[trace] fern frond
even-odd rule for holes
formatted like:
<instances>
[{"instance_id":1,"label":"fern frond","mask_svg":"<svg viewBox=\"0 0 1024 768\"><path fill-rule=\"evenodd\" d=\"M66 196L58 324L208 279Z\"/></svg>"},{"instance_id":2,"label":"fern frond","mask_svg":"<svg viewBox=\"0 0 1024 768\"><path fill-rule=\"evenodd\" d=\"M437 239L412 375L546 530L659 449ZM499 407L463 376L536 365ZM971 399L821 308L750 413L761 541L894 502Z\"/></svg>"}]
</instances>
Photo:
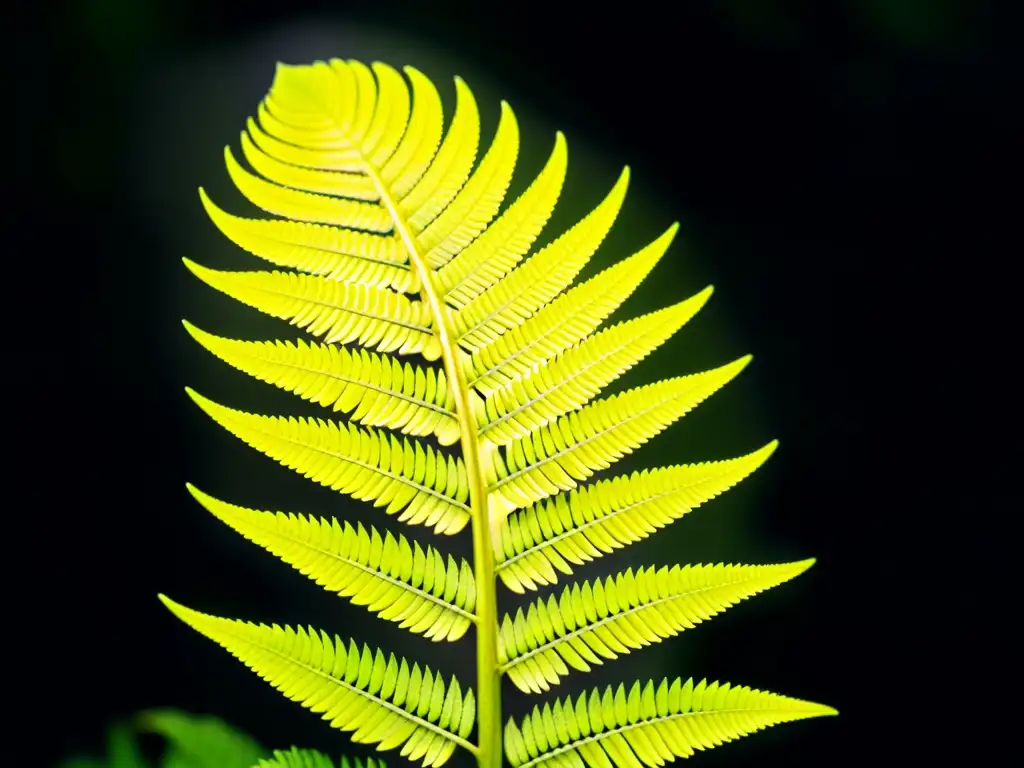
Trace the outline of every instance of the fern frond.
<instances>
[{"instance_id":1,"label":"fern frond","mask_svg":"<svg viewBox=\"0 0 1024 768\"><path fill-rule=\"evenodd\" d=\"M214 403L189 389L188 394L212 419L246 443L313 481L364 501L372 501L403 522L433 526L438 533L454 534L464 528L470 518L468 479L463 461L441 453L417 441L401 440L380 431L318 419L276 417L245 413Z\"/></svg>"},{"instance_id":2,"label":"fern frond","mask_svg":"<svg viewBox=\"0 0 1024 768\"><path fill-rule=\"evenodd\" d=\"M511 382L486 399L478 416L479 435L498 445L506 445L516 439L525 437L558 417L583 406L601 390L667 340L700 310L712 293L710 287L695 296L674 306L620 323L594 335L522 378Z\"/></svg>"},{"instance_id":3,"label":"fern frond","mask_svg":"<svg viewBox=\"0 0 1024 768\"><path fill-rule=\"evenodd\" d=\"M355 174L362 170L358 152L341 144L330 147L322 147L300 146L264 131L260 124L272 131L275 123L279 123L270 113L264 102L258 110L259 121L249 117L246 124L246 130L256 150L277 162L306 169L340 173L344 175Z\"/></svg>"},{"instance_id":4,"label":"fern frond","mask_svg":"<svg viewBox=\"0 0 1024 768\"><path fill-rule=\"evenodd\" d=\"M374 202L379 201L379 194L370 179L362 173L334 171L300 166L284 162L262 151L254 142L247 132L242 131L240 139L243 157L257 173L285 187L344 198Z\"/></svg>"},{"instance_id":5,"label":"fern frond","mask_svg":"<svg viewBox=\"0 0 1024 768\"><path fill-rule=\"evenodd\" d=\"M445 209L462 187L469 175L475 161L480 138L480 124L478 107L473 93L461 78L455 77L456 103L454 114L449 128L436 152L423 174L407 194L396 184L391 196L398 201L397 211L402 216L412 232L419 233Z\"/></svg>"},{"instance_id":6,"label":"fern frond","mask_svg":"<svg viewBox=\"0 0 1024 768\"><path fill-rule=\"evenodd\" d=\"M474 624L479 727L476 746L466 740L476 717L474 694L400 659L310 630L261 626L206 616L161 598L178 616L231 651L280 689L363 741L438 766L462 745L486 768L498 768L501 758L501 673L526 692L547 690L564 676L673 635L805 569L811 561L773 566L695 566L639 570L573 585L498 622L496 580L517 593L556 583L560 573L644 538L740 481L766 460L776 443L733 461L665 467L592 482L593 477L658 434L735 377L751 359L610 394L603 390L682 328L708 300L710 288L667 308L602 327L654 269L679 231L676 223L633 255L576 284L622 209L630 175L628 166L598 205L572 227L534 248L562 193L567 167L566 140L559 132L547 161L518 199L505 204L521 146L516 115L505 101L490 143L484 141L477 101L466 83L455 77L455 107L447 128L437 88L416 69L335 59L299 67L279 65L273 84L242 135L240 154L225 149L226 170L240 192L268 217L247 218L222 211L200 190L201 200L214 225L238 246L272 265L275 271L221 271L185 261L196 277L231 298L302 329L318 340L244 341L217 336L186 323L187 332L211 353L246 374L345 416L345 421L246 414L187 392L209 416L243 441L312 481L381 508L401 520L453 535L472 523L473 566L399 535L334 519L245 509L188 488L218 518L324 587L437 642L458 640ZM832 710L747 689L667 681L554 702L506 729L513 768L655 765L767 724ZM263 768L327 768L318 755L293 750Z\"/></svg>"},{"instance_id":7,"label":"fern frond","mask_svg":"<svg viewBox=\"0 0 1024 768\"><path fill-rule=\"evenodd\" d=\"M585 672L602 663L674 635L712 617L744 599L796 577L815 562L811 560L777 565L706 565L639 568L635 574L631 569L603 580L586 581L566 587L559 598L538 599L524 612L519 608L514 618L506 614L501 626L500 660L503 670L522 692L538 693L558 684L571 668Z\"/></svg>"},{"instance_id":8,"label":"fern frond","mask_svg":"<svg viewBox=\"0 0 1024 768\"><path fill-rule=\"evenodd\" d=\"M469 352L474 352L497 338L508 329L516 327L565 289L586 264L606 236L621 208L629 181L629 171L626 167L604 200L589 214L568 231L515 269L504 279L486 290L453 315L453 324L458 343Z\"/></svg>"},{"instance_id":9,"label":"fern frond","mask_svg":"<svg viewBox=\"0 0 1024 768\"><path fill-rule=\"evenodd\" d=\"M433 269L440 268L482 232L497 212L503 200L512 176L518 153L519 142L518 125L513 112L506 102L502 102L501 113L495 136L489 149L475 170L450 203L417 237L417 244L423 253L425 262Z\"/></svg>"},{"instance_id":10,"label":"fern frond","mask_svg":"<svg viewBox=\"0 0 1024 768\"><path fill-rule=\"evenodd\" d=\"M588 484L512 513L502 523L494 543L498 575L510 590L520 593L557 582L559 572L571 576L573 568L645 538L737 484L758 469L776 450L779 442L773 441L755 452L734 459L645 470Z\"/></svg>"},{"instance_id":11,"label":"fern frond","mask_svg":"<svg viewBox=\"0 0 1024 768\"><path fill-rule=\"evenodd\" d=\"M300 221L281 219L252 219L235 216L218 208L201 188L200 198L210 218L220 231L242 249L277 266L295 269L336 281L350 282L378 288L392 288L407 294L419 290L415 272L410 271L407 255L396 238Z\"/></svg>"},{"instance_id":12,"label":"fern frond","mask_svg":"<svg viewBox=\"0 0 1024 768\"><path fill-rule=\"evenodd\" d=\"M674 224L659 238L637 253L606 269L589 280L572 288L545 306L517 327L511 328L492 342L474 352L466 366L468 383L486 396L529 372L585 338L631 294L664 254L678 229Z\"/></svg>"},{"instance_id":13,"label":"fern frond","mask_svg":"<svg viewBox=\"0 0 1024 768\"><path fill-rule=\"evenodd\" d=\"M248 172L235 159L229 147L225 147L224 155L229 176L243 196L258 207L269 213L283 216L291 220L326 224L378 233L389 233L394 227L385 209L375 203L351 200L293 189L272 183Z\"/></svg>"},{"instance_id":14,"label":"fern frond","mask_svg":"<svg viewBox=\"0 0 1024 768\"><path fill-rule=\"evenodd\" d=\"M494 453L493 470L496 474L490 487L497 503L502 503L510 510L523 507L561 491L572 489L581 481L604 469L657 434L734 378L750 362L750 355L719 368L639 387L596 401L537 430L529 437L516 440L505 449L502 456Z\"/></svg>"},{"instance_id":15,"label":"fern frond","mask_svg":"<svg viewBox=\"0 0 1024 768\"><path fill-rule=\"evenodd\" d=\"M261 760L251 768L335 768L335 763L327 756L317 751L293 747L288 751L275 750L272 758ZM342 755L338 768L386 768L386 762L370 758L363 759L357 758L350 759Z\"/></svg>"},{"instance_id":16,"label":"fern frond","mask_svg":"<svg viewBox=\"0 0 1024 768\"><path fill-rule=\"evenodd\" d=\"M546 165L524 193L498 217L496 221L437 272L438 291L450 305L458 310L499 281L522 259L550 217L562 189L567 168L567 153L564 135L559 132L556 136L555 146Z\"/></svg>"},{"instance_id":17,"label":"fern frond","mask_svg":"<svg viewBox=\"0 0 1024 768\"><path fill-rule=\"evenodd\" d=\"M506 755L514 768L566 767L625 768L644 766L654 768L678 757L689 757L697 750L707 749L780 723L838 713L827 706L726 683L667 680L633 684L628 693L623 685L581 694L574 703L570 697L533 709L518 726L511 718L505 728Z\"/></svg>"},{"instance_id":18,"label":"fern frond","mask_svg":"<svg viewBox=\"0 0 1024 768\"><path fill-rule=\"evenodd\" d=\"M452 445L458 441L460 429L454 412L455 404L443 371L400 361L386 355L299 340L295 343L233 340L216 336L199 329L186 321L184 325L189 334L207 350L230 365L254 377L324 406L349 414L350 418L364 425L387 427L415 436L435 435L441 445Z\"/></svg>"},{"instance_id":19,"label":"fern frond","mask_svg":"<svg viewBox=\"0 0 1024 768\"><path fill-rule=\"evenodd\" d=\"M405 72L411 84L412 96L412 109L407 128L395 151L384 163L381 169L381 181L392 189L396 199L403 200L430 167L441 140L443 124L443 109L440 97L434 84L420 72L407 66ZM466 110L463 106L461 117L457 107L456 116L464 126ZM378 190L376 200L381 196Z\"/></svg>"},{"instance_id":20,"label":"fern frond","mask_svg":"<svg viewBox=\"0 0 1024 768\"><path fill-rule=\"evenodd\" d=\"M334 762L325 755L317 751L292 747L289 751L275 750L272 758L262 759L251 768L335 768ZM362 768L361 764L357 762L357 768Z\"/></svg>"},{"instance_id":21,"label":"fern frond","mask_svg":"<svg viewBox=\"0 0 1024 768\"><path fill-rule=\"evenodd\" d=\"M249 540L271 552L326 589L334 592L403 627L437 641L454 641L463 636L475 618L473 612L476 596L473 569L464 559L460 563L430 547L424 548L400 535L396 537L387 532L382 536L376 529L296 514L252 510L218 500L188 484L188 490L209 512Z\"/></svg>"},{"instance_id":22,"label":"fern frond","mask_svg":"<svg viewBox=\"0 0 1024 768\"><path fill-rule=\"evenodd\" d=\"M201 280L211 287L266 314L286 320L316 336L324 336L327 343L357 342L382 352L397 351L401 354L419 353L430 361L440 357L440 346L436 336L432 334L429 313L423 302L409 300L403 295L387 290L297 273L248 271L234 272L208 269L185 259L186 266Z\"/></svg>"},{"instance_id":23,"label":"fern frond","mask_svg":"<svg viewBox=\"0 0 1024 768\"><path fill-rule=\"evenodd\" d=\"M459 745L474 752L475 748L464 739L470 734L475 716L475 698L468 688L465 695L455 677L447 684L430 670L364 646L361 650L354 641L345 641L312 628L269 626L211 616L182 606L162 595L160 599L176 616L201 634L218 643L289 698L319 714L334 727L351 733L354 742L375 745L380 752L401 747L401 755L430 767L444 764Z\"/></svg>"}]
</instances>

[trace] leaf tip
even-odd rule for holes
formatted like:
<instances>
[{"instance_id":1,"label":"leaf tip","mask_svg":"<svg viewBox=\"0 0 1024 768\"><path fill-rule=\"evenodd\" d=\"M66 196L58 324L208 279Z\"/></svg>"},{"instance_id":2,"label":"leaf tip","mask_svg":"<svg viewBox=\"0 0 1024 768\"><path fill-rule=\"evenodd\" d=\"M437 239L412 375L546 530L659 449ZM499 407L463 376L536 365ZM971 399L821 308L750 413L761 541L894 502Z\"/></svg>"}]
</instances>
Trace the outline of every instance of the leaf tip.
<instances>
[{"instance_id":1,"label":"leaf tip","mask_svg":"<svg viewBox=\"0 0 1024 768\"><path fill-rule=\"evenodd\" d=\"M163 605L176 614L183 607L162 593L158 593L157 597Z\"/></svg>"},{"instance_id":2,"label":"leaf tip","mask_svg":"<svg viewBox=\"0 0 1024 768\"><path fill-rule=\"evenodd\" d=\"M205 270L205 268L187 257L182 257L182 262L191 273L202 280L203 278L202 274Z\"/></svg>"},{"instance_id":3,"label":"leaf tip","mask_svg":"<svg viewBox=\"0 0 1024 768\"><path fill-rule=\"evenodd\" d=\"M186 482L185 485L186 489L192 497L200 503L204 505L204 499L210 498L205 493L200 490L190 482Z\"/></svg>"},{"instance_id":4,"label":"leaf tip","mask_svg":"<svg viewBox=\"0 0 1024 768\"><path fill-rule=\"evenodd\" d=\"M188 334L193 338L197 338L197 335L202 334L202 331L188 320L183 318L181 321L182 325Z\"/></svg>"},{"instance_id":5,"label":"leaf tip","mask_svg":"<svg viewBox=\"0 0 1024 768\"><path fill-rule=\"evenodd\" d=\"M802 574L811 568L816 562L816 558L810 557L793 563L793 568L798 572L794 575Z\"/></svg>"},{"instance_id":6,"label":"leaf tip","mask_svg":"<svg viewBox=\"0 0 1024 768\"><path fill-rule=\"evenodd\" d=\"M185 385L184 390L185 392L191 400L201 407L204 407L207 402L207 399L201 395L191 387Z\"/></svg>"}]
</instances>

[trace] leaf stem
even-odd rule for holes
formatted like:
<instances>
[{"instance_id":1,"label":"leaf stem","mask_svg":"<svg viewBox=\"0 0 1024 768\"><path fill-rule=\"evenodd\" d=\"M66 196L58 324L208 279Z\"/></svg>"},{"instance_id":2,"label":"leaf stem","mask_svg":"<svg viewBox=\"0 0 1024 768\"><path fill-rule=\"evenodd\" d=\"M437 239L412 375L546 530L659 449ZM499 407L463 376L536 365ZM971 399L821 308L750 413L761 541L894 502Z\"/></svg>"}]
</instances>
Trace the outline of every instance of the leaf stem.
<instances>
[{"instance_id":1,"label":"leaf stem","mask_svg":"<svg viewBox=\"0 0 1024 768\"><path fill-rule=\"evenodd\" d=\"M408 251L411 263L418 274L422 299L429 307L434 323L434 330L440 343L442 358L460 429L460 441L470 489L474 568L476 592L476 614L477 718L478 742L475 754L479 768L502 768L501 692L498 659L498 625L495 563L488 517L488 488L481 466L480 443L477 437L477 426L464 369L459 356L459 350L448 322L449 315L434 284L432 273L423 255L418 250L414 236L375 168L366 162L367 171L394 223L396 232Z\"/></svg>"}]
</instances>

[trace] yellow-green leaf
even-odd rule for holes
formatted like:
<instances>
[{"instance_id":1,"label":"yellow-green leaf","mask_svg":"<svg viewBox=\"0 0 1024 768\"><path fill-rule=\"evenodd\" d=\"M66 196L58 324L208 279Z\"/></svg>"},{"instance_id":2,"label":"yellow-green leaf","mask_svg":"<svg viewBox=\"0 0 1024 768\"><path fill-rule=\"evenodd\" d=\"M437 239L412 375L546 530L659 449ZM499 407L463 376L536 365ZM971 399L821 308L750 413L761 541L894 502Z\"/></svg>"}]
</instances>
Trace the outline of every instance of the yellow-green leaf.
<instances>
[{"instance_id":1,"label":"yellow-green leaf","mask_svg":"<svg viewBox=\"0 0 1024 768\"><path fill-rule=\"evenodd\" d=\"M429 546L425 549L401 535L381 534L375 528L291 513L252 510L218 500L188 484L188 490L208 511L246 538L271 552L326 589L334 592L403 627L437 641L454 641L463 636L473 621L476 591L472 567L464 559L460 563Z\"/></svg>"},{"instance_id":2,"label":"yellow-green leaf","mask_svg":"<svg viewBox=\"0 0 1024 768\"><path fill-rule=\"evenodd\" d=\"M798 562L775 565L703 565L629 569L613 577L577 583L565 588L558 598L539 599L513 616L505 615L501 628L499 655L503 670L521 691L535 693L548 690L573 669L583 671L689 629L753 595L793 578L812 566L813 558Z\"/></svg>"},{"instance_id":3,"label":"yellow-green leaf","mask_svg":"<svg viewBox=\"0 0 1024 768\"><path fill-rule=\"evenodd\" d=\"M407 439L401 441L385 432L317 419L274 417L247 413L225 407L187 390L191 398L216 422L253 447L313 481L386 509L387 514L397 514L400 521L433 526L438 533L455 534L468 523L470 508L466 502L470 491L463 461Z\"/></svg>"},{"instance_id":4,"label":"yellow-green leaf","mask_svg":"<svg viewBox=\"0 0 1024 768\"><path fill-rule=\"evenodd\" d=\"M520 593L557 582L559 573L572 574L573 568L647 537L740 482L762 465L777 448L776 440L756 451L734 459L673 466L635 472L582 486L512 513L503 521L494 542L498 574L509 589Z\"/></svg>"},{"instance_id":5,"label":"yellow-green leaf","mask_svg":"<svg viewBox=\"0 0 1024 768\"><path fill-rule=\"evenodd\" d=\"M446 686L439 675L430 687L431 695L461 703L446 717L424 704L420 680L433 680L433 671L389 654L334 637L316 629L251 623L208 615L188 608L160 595L161 601L186 624L217 643L285 695L320 715L334 727L350 733L356 743L372 744L382 751L402 746L401 754L426 766L443 766L458 745L470 746L464 737L472 729L472 714L467 723L460 686L454 678Z\"/></svg>"},{"instance_id":6,"label":"yellow-green leaf","mask_svg":"<svg viewBox=\"0 0 1024 768\"><path fill-rule=\"evenodd\" d=\"M574 702L570 697L537 707L519 724L510 719L505 728L505 753L513 768L569 767L608 768L623 766L658 766L777 724L814 717L838 714L832 707L731 684L666 678L658 682L634 683L627 695L624 685L583 693Z\"/></svg>"}]
</instances>

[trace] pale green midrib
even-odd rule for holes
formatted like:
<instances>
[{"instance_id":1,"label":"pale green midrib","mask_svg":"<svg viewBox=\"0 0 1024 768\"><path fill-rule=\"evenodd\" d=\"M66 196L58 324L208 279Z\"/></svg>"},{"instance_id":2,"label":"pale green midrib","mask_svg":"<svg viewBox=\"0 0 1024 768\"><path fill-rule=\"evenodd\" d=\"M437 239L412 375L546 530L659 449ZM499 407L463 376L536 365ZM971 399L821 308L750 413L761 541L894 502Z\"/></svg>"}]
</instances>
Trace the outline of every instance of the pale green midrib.
<instances>
[{"instance_id":1,"label":"pale green midrib","mask_svg":"<svg viewBox=\"0 0 1024 768\"><path fill-rule=\"evenodd\" d=\"M358 379L341 375L329 370L312 368L296 363L279 361L268 356L248 354L250 358L266 363L294 369L306 373L319 375L367 389L399 399L449 417L455 418L455 413L447 408L399 391L385 388L381 386Z\"/></svg>"},{"instance_id":2,"label":"pale green midrib","mask_svg":"<svg viewBox=\"0 0 1024 768\"><path fill-rule=\"evenodd\" d=\"M334 684L342 686L379 706L389 710L459 745L471 750L476 748L464 739L440 726L425 719L393 703L359 688L297 659L263 643L257 642L237 632L231 634L236 638L248 645L253 646L282 660L290 665L301 667L318 676ZM423 668L436 676L440 673L435 673L427 667ZM448 692L446 685L446 697Z\"/></svg>"},{"instance_id":3,"label":"pale green midrib","mask_svg":"<svg viewBox=\"0 0 1024 768\"><path fill-rule=\"evenodd\" d=\"M558 542L601 524L619 515L624 514L634 509L657 501L667 496L688 492L698 484L718 479L728 472L723 472L717 475L703 478L688 485L675 486L669 490L646 497L600 517L596 517L577 526L566 530L552 537L534 545L500 563L496 567L497 572L539 551L556 545ZM615 540L621 546L625 546L635 541L622 542ZM670 467L670 469L682 467Z\"/></svg>"},{"instance_id":4,"label":"pale green midrib","mask_svg":"<svg viewBox=\"0 0 1024 768\"><path fill-rule=\"evenodd\" d=\"M370 566L301 540L292 535L271 529L266 526L259 526L268 535L284 539L289 542L314 551L326 557L339 561L400 588L405 591L414 593L421 598L460 615L475 623L477 618L474 614L427 591L377 570ZM236 528L245 538L251 538L245 532ZM265 546L253 538L255 543Z\"/></svg>"},{"instance_id":5,"label":"pale green midrib","mask_svg":"<svg viewBox=\"0 0 1024 768\"><path fill-rule=\"evenodd\" d=\"M495 419L479 429L478 433L482 435L554 394L562 388L572 383L596 367L606 362L614 356L626 354L634 344L640 343L670 324L673 320L669 320L661 325L652 328L643 334L629 338L626 343L601 355L583 367L574 368L569 376L558 377L556 370L555 375L557 382L537 396ZM582 348L581 346L575 346L564 352L562 356L556 359L556 363L562 362L568 354ZM547 368L546 364L519 382L524 383ZM531 432L540 426L544 426L565 414L564 413L546 419L543 424L531 428ZM598 391L609 385L610 381L599 386ZM612 326L608 332L614 331L623 326ZM622 373L614 373L612 380ZM589 338L600 338L600 334ZM588 400L596 396L596 392ZM500 394L500 390L494 394Z\"/></svg>"},{"instance_id":6,"label":"pale green midrib","mask_svg":"<svg viewBox=\"0 0 1024 768\"><path fill-rule=\"evenodd\" d=\"M569 642L572 639L643 610L662 604L719 589L723 589L751 581L756 581L756 577L752 579L739 579L690 589L638 604L624 611L612 614L580 627L511 659L501 667L503 675L510 669L543 652ZM626 654L635 649L627 646L627 650L623 652L612 651L616 656ZM725 610L716 608L712 616ZM627 644L616 638L620 644Z\"/></svg>"},{"instance_id":7,"label":"pale green midrib","mask_svg":"<svg viewBox=\"0 0 1024 768\"><path fill-rule=\"evenodd\" d=\"M738 708L667 714L617 727L576 740L569 744L558 747L517 766L517 768L529 768L552 759L563 753L574 750L585 744L597 742L614 735L630 730L679 718L706 715L734 715L740 713L773 713L798 714L812 716L826 713L825 711L819 712L810 709L792 708L761 708L745 707Z\"/></svg>"},{"instance_id":8,"label":"pale green midrib","mask_svg":"<svg viewBox=\"0 0 1024 768\"><path fill-rule=\"evenodd\" d=\"M655 410L667 406L689 394L690 389L667 397L647 409L633 414L627 420L616 422L592 435L510 474L487 488L490 490L498 490L522 475L537 469L556 460L560 457L578 450L579 448L644 416ZM588 405L585 408L611 403L613 398L639 392L641 388L637 388ZM550 423L544 427L550 427Z\"/></svg>"},{"instance_id":9,"label":"pale green midrib","mask_svg":"<svg viewBox=\"0 0 1024 768\"><path fill-rule=\"evenodd\" d=\"M462 365L457 356L458 348L450 336L444 304L435 292L430 268L417 248L415 240L406 222L376 169L363 157L362 163L394 221L396 230L406 246L412 265L418 273L421 295L431 310L451 393L456 405L456 415L460 428L460 437L470 490L470 511L474 558L474 574L477 590L477 709L478 745L471 748L481 767L494 766L501 767L503 754L502 746L500 674L498 670L496 584L493 552L488 521L487 484L480 467L479 442L476 437L476 424Z\"/></svg>"},{"instance_id":10,"label":"pale green midrib","mask_svg":"<svg viewBox=\"0 0 1024 768\"><path fill-rule=\"evenodd\" d=\"M304 443L263 430L257 430L263 435L277 441L297 446L333 457L339 460L353 464L382 475L434 497L440 499L453 506L461 509L467 513L471 513L471 507L441 492L380 467L355 459L350 456L337 453ZM288 421L288 419L276 417L282 421ZM306 423L311 423L313 419L308 419ZM276 418L274 417L260 417L264 418Z\"/></svg>"}]
</instances>

